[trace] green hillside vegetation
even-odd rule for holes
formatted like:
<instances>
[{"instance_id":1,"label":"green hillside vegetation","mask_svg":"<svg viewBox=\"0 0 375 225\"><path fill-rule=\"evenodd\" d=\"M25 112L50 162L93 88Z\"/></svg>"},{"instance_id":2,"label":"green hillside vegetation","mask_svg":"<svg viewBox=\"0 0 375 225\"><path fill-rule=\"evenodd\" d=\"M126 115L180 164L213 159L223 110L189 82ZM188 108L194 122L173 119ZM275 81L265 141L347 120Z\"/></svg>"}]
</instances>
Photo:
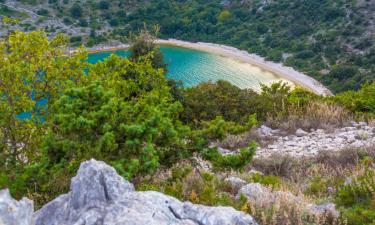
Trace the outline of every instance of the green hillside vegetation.
<instances>
[{"instance_id":1,"label":"green hillside vegetation","mask_svg":"<svg viewBox=\"0 0 375 225\"><path fill-rule=\"evenodd\" d=\"M254 163L265 169L268 165L269 174L245 179L276 187L293 187L297 185L290 177L297 172L293 168L308 170L315 168L331 168L324 173L306 173L313 191L305 194L318 201L330 198L336 200L343 213L339 221L346 221L350 224L371 224L375 210L373 202L374 179L373 168L375 154L373 150L358 153L359 160L350 159L341 163L328 163L324 161L298 162L299 167L290 165L284 174L278 173L274 168L283 168L288 164L276 165L282 158L275 159L269 164L252 161L257 147L252 138L243 139L240 154L236 155L222 156L216 148L210 147L210 143L224 140L229 135L242 135L258 123L265 123L287 130L302 127L307 129L330 125L334 127L354 118L373 118L375 111L373 107L375 84L366 84L358 92L348 91L334 97L321 97L299 88L292 90L284 83L276 83L269 87L263 86L262 92L258 94L250 90L242 90L224 81L210 82L189 88L182 88L175 82L166 80L164 66L159 64L161 55L158 46L151 42L146 45L133 45L131 59L124 59L114 55L99 63L93 65L86 63L87 53L83 48L67 56L68 37L60 35L49 41L45 33L39 31L27 33L15 32L0 43L0 157L0 189L9 187L14 197L29 196L38 207L69 189L69 181L82 161L95 157L112 165L121 175L135 183L139 189L156 189L186 200L211 205L230 205L250 213L265 224L270 224L274 215L286 221L291 220L284 216L289 215L302 224L338 224L334 223L319 223L317 218L304 218L295 207L271 209L250 207L244 199L235 199L219 178L189 170L173 170L171 179L158 180L153 176L156 172L173 168L181 168L181 163L190 160L192 156L199 156L212 162L214 170L242 173L246 167ZM328 184L336 187L334 196L321 195ZM354 177L357 181L348 186L342 186L344 177ZM139 43L145 40L144 31L134 43ZM355 222L359 212L363 215L361 223ZM313 178L317 174L323 176L318 180ZM194 179L200 187L192 186ZM295 162L287 158L288 163ZM330 156L335 159L341 156Z\"/></svg>"},{"instance_id":2,"label":"green hillside vegetation","mask_svg":"<svg viewBox=\"0 0 375 225\"><path fill-rule=\"evenodd\" d=\"M36 29L33 25L45 29L48 33L55 34L59 32L64 32L71 35L71 43L76 46L82 43L91 46L113 40L117 41L128 42L126 38L129 33L139 31L146 23L151 27L156 24L161 26L160 34L162 38L175 38L191 41L202 41L225 44L258 54L276 62L282 62L321 81L336 93L347 90L358 90L363 83L374 80L375 50L374 42L375 36L375 18L374 11L375 5L373 1L349 0L329 1L289 0L270 1L256 0L242 1L238 0L222 1L217 0L167 1L161 0L143 1L117 0L113 1L105 0L84 1L62 0L40 0L38 1L22 1L26 7L40 15L39 19L30 24L30 18L21 23L21 27L25 30ZM57 19L61 19L64 24L65 28L56 22L42 23L47 19ZM0 15L10 16L15 9L7 8Z\"/></svg>"},{"instance_id":3,"label":"green hillside vegetation","mask_svg":"<svg viewBox=\"0 0 375 225\"><path fill-rule=\"evenodd\" d=\"M230 1L227 5L219 4L220 1L191 1L187 2L169 1L153 1L142 4L125 19L132 29L137 29L142 22L149 24L158 23L161 27L162 38L175 38L193 41L204 41L225 44L259 54L270 60L284 63L320 80L335 92L351 89L358 89L364 81L373 79L375 62L374 35L371 31L371 15L366 15L357 1L317 1L283 0L279 1ZM368 2L361 7L375 7Z\"/></svg>"}]
</instances>

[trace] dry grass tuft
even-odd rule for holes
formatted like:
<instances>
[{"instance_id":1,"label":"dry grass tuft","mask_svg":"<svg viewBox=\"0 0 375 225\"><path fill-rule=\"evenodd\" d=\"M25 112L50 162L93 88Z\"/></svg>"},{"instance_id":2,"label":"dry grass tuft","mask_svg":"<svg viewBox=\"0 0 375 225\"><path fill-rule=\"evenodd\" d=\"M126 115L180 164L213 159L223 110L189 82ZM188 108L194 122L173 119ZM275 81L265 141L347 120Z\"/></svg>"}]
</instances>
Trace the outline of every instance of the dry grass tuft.
<instances>
[{"instance_id":1,"label":"dry grass tuft","mask_svg":"<svg viewBox=\"0 0 375 225\"><path fill-rule=\"evenodd\" d=\"M274 137L267 137L259 135L256 128L253 128L249 131L241 134L235 135L230 134L222 141L218 143L216 143L216 145L227 149L236 149L246 147L253 141L254 141L260 146L266 146L274 141Z\"/></svg>"},{"instance_id":2,"label":"dry grass tuft","mask_svg":"<svg viewBox=\"0 0 375 225\"><path fill-rule=\"evenodd\" d=\"M361 171L363 166L360 162L369 157L375 160L375 146L374 146L363 149L347 149L335 152L323 151L319 152L318 156L311 158L301 158L297 159L287 155L275 154L267 158L256 158L253 162L253 167L267 175L271 174L272 175L279 176L290 183L295 192L302 192L316 198L326 198L330 197L332 193L329 193L328 188L333 188L335 192L337 187L344 182L357 171Z\"/></svg>"},{"instance_id":3,"label":"dry grass tuft","mask_svg":"<svg viewBox=\"0 0 375 225\"><path fill-rule=\"evenodd\" d=\"M353 114L349 111L339 105L322 102L309 102L306 107L290 107L287 111L286 115L284 114L270 115L266 123L273 127L276 127L284 131L288 131L290 133L294 133L296 129L301 128L305 130L316 129L323 129L330 130L347 125L349 121L353 120L354 118Z\"/></svg>"},{"instance_id":4,"label":"dry grass tuft","mask_svg":"<svg viewBox=\"0 0 375 225\"><path fill-rule=\"evenodd\" d=\"M310 224L323 225L327 224L332 225L338 225L343 223L331 215L327 214L319 215L314 214L306 210L305 206L310 203L306 201L301 197L301 201L297 202L290 201L288 195L282 195L270 204L266 199L261 202L254 202L248 201L242 208L242 210L257 218L257 222L260 224L269 225L301 225Z\"/></svg>"}]
</instances>

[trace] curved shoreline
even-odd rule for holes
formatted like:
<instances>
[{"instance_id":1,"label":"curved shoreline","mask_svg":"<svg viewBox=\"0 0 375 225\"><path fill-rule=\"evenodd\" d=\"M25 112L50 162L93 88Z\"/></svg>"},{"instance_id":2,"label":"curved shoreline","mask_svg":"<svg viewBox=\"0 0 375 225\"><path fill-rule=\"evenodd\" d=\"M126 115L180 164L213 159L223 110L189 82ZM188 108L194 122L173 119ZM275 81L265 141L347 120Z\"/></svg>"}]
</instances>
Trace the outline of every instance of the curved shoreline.
<instances>
[{"instance_id":1,"label":"curved shoreline","mask_svg":"<svg viewBox=\"0 0 375 225\"><path fill-rule=\"evenodd\" d=\"M318 95L328 96L333 95L331 91L318 81L311 77L295 70L295 69L285 66L280 63L276 63L269 61L267 61L263 58L255 54L251 54L245 51L229 46L217 44L201 42L194 43L192 42L182 41L174 39L162 40L164 39L158 39L156 42L163 45L168 45L180 47L193 49L201 51L207 52L235 59L258 67L262 69L274 73L277 77L283 78L292 82L299 86L307 89ZM125 49L129 48L129 45L125 44L115 46L111 47L108 46L104 47L97 47L89 49L89 52L96 53L94 52L111 51Z\"/></svg>"}]
</instances>

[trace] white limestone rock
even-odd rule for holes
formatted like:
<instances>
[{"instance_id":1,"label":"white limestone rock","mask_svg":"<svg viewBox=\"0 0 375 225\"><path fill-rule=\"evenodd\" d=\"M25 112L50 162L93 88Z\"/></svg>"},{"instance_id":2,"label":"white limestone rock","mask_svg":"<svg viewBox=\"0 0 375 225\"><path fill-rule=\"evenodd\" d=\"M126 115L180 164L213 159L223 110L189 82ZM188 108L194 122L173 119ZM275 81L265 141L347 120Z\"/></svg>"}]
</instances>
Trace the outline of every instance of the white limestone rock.
<instances>
[{"instance_id":1,"label":"white limestone rock","mask_svg":"<svg viewBox=\"0 0 375 225\"><path fill-rule=\"evenodd\" d=\"M300 129L297 129L295 134L296 134L297 137L303 137L309 134L305 131L299 128Z\"/></svg>"},{"instance_id":2,"label":"white limestone rock","mask_svg":"<svg viewBox=\"0 0 375 225\"><path fill-rule=\"evenodd\" d=\"M11 197L8 189L3 189L5 190L0 190L0 225L33 225L33 202L26 198L22 198L19 202Z\"/></svg>"},{"instance_id":3,"label":"white limestone rock","mask_svg":"<svg viewBox=\"0 0 375 225\"><path fill-rule=\"evenodd\" d=\"M257 152L255 157L268 157L274 154L287 154L293 157L313 157L321 151L331 151L331 152L343 150L347 148L351 148L355 149L373 146L375 142L375 129L372 124L371 126L364 122L355 123L352 124L358 127L351 127L338 128L329 132L322 129L313 130L309 133L301 129L297 130L295 135L284 136L278 135L272 135L273 141L268 143L266 147L258 147Z\"/></svg>"},{"instance_id":4,"label":"white limestone rock","mask_svg":"<svg viewBox=\"0 0 375 225\"><path fill-rule=\"evenodd\" d=\"M189 202L182 202L172 197L154 191L138 192L134 191L133 185L119 176L113 168L100 161L91 160L82 163L77 175L72 180L70 191L68 194L62 195L49 203L35 213L35 217L36 225L133 225L141 225L145 224L154 225L160 225L164 224L173 225L242 225L256 224L253 218L249 215L229 207L209 207L201 205L195 205Z\"/></svg>"},{"instance_id":5,"label":"white limestone rock","mask_svg":"<svg viewBox=\"0 0 375 225\"><path fill-rule=\"evenodd\" d=\"M261 135L268 136L273 136L274 131L272 131L274 130L264 125L262 125L258 130L258 131Z\"/></svg>"},{"instance_id":6,"label":"white limestone rock","mask_svg":"<svg viewBox=\"0 0 375 225\"><path fill-rule=\"evenodd\" d=\"M237 177L232 177L234 176L230 177L229 177L224 180L224 182L230 186L233 190L237 192L237 191L245 185L246 185L246 181L243 180Z\"/></svg>"},{"instance_id":7,"label":"white limestone rock","mask_svg":"<svg viewBox=\"0 0 375 225\"><path fill-rule=\"evenodd\" d=\"M327 204L315 205L313 204L309 206L310 212L314 214L320 216L318 215L323 215L334 218L338 218L340 215L339 211L337 211L336 206L335 204L331 203L325 203Z\"/></svg>"}]
</instances>

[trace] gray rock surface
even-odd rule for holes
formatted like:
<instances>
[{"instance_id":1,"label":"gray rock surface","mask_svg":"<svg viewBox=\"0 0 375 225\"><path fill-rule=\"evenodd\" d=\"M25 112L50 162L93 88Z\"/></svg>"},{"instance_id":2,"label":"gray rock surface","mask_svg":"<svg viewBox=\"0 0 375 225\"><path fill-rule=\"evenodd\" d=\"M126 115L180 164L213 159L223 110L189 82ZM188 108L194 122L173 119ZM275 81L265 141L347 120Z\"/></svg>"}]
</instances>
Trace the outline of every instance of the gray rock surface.
<instances>
[{"instance_id":1,"label":"gray rock surface","mask_svg":"<svg viewBox=\"0 0 375 225\"><path fill-rule=\"evenodd\" d=\"M361 148L365 148L374 145L375 141L375 128L364 122L352 122L352 126L348 127L338 128L331 132L325 130L319 129L308 132L298 129L294 135L284 136L276 134L273 132L265 132L268 134L262 134L265 128L259 127L258 132L263 135L263 137L268 139L272 138L273 141L266 146L257 148L256 157L267 157L275 153L283 154L283 155L287 154L294 157L309 157L317 155L321 151L339 151L348 148L352 148L356 149Z\"/></svg>"},{"instance_id":2,"label":"gray rock surface","mask_svg":"<svg viewBox=\"0 0 375 225\"><path fill-rule=\"evenodd\" d=\"M229 177L224 180L224 182L230 186L233 190L237 192L237 191L245 185L246 185L246 181L243 180L237 177L232 177L234 176L230 177Z\"/></svg>"},{"instance_id":3,"label":"gray rock surface","mask_svg":"<svg viewBox=\"0 0 375 225\"><path fill-rule=\"evenodd\" d=\"M272 131L274 130L264 125L262 125L258 130L259 134L261 135L268 136L272 136L274 132Z\"/></svg>"},{"instance_id":4,"label":"gray rock surface","mask_svg":"<svg viewBox=\"0 0 375 225\"><path fill-rule=\"evenodd\" d=\"M8 189L0 190L0 225L33 225L33 202L25 197L19 201L16 200L11 197Z\"/></svg>"},{"instance_id":5,"label":"gray rock surface","mask_svg":"<svg viewBox=\"0 0 375 225\"><path fill-rule=\"evenodd\" d=\"M296 134L297 137L302 137L308 135L308 133L302 129L297 129L295 134Z\"/></svg>"},{"instance_id":6,"label":"gray rock surface","mask_svg":"<svg viewBox=\"0 0 375 225\"><path fill-rule=\"evenodd\" d=\"M189 202L181 202L176 199L154 191L138 192L134 191L133 185L119 176L113 168L100 161L91 160L86 162L82 163L77 175L72 180L70 191L68 194L62 195L49 203L35 213L35 217L36 225L117 225L141 225L145 224L191 225L247 225L256 223L250 215L237 211L230 207L210 207L199 205L195 205Z\"/></svg>"},{"instance_id":7,"label":"gray rock surface","mask_svg":"<svg viewBox=\"0 0 375 225\"><path fill-rule=\"evenodd\" d=\"M239 191L237 196L239 197L242 195L246 196L250 201L255 202L261 202L265 199L269 199L266 201L271 201L271 199L270 198L272 193L265 187L258 183L249 183L241 188Z\"/></svg>"},{"instance_id":8,"label":"gray rock surface","mask_svg":"<svg viewBox=\"0 0 375 225\"><path fill-rule=\"evenodd\" d=\"M335 218L337 218L341 215L340 214L336 209L336 208L335 204L331 203L325 203L327 204L315 205L311 205L310 208L311 212L317 215L324 215L331 216Z\"/></svg>"}]
</instances>

